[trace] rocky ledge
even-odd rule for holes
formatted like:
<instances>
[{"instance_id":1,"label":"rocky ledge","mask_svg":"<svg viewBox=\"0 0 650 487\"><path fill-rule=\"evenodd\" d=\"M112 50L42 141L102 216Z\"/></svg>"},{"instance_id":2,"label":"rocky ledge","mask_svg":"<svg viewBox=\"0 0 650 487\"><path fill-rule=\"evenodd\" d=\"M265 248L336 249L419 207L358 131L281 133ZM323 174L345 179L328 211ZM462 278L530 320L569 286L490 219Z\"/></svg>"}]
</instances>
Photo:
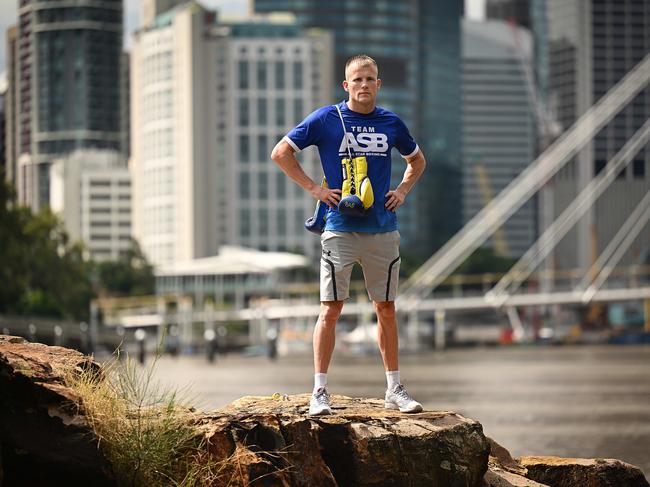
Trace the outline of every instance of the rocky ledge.
<instances>
[{"instance_id":1,"label":"rocky ledge","mask_svg":"<svg viewBox=\"0 0 650 487\"><path fill-rule=\"evenodd\" d=\"M309 395L244 397L217 411L193 415L194 425L207 442L209 455L216 461L237 457L237 477L230 485L301 486L386 486L503 487L514 486L601 487L609 486L648 487L647 481L636 467L614 460L561 459L553 457L525 457L517 461L502 447L484 435L480 423L449 411L431 411L410 415L386 411L381 400L335 396L333 416L313 418L307 416ZM73 350L27 342L21 338L0 336L0 486L116 485L110 464L104 456L83 412L83 398L66 386L65 378L71 373L89 367L100 367L90 359Z\"/></svg>"}]
</instances>

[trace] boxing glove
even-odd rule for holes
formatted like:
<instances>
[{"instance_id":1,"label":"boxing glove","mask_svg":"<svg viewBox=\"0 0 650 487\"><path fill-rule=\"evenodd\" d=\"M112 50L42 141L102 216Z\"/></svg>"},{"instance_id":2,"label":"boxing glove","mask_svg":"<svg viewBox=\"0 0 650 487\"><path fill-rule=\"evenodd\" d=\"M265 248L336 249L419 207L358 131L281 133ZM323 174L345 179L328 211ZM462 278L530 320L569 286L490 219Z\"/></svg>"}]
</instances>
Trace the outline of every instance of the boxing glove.
<instances>
[{"instance_id":1,"label":"boxing glove","mask_svg":"<svg viewBox=\"0 0 650 487\"><path fill-rule=\"evenodd\" d=\"M374 203L374 196L372 186L367 175L367 161L365 157L356 157L351 160L346 158L342 160L343 183L342 186L342 196L338 206L339 212L345 215L352 216L364 216Z\"/></svg>"}]
</instances>

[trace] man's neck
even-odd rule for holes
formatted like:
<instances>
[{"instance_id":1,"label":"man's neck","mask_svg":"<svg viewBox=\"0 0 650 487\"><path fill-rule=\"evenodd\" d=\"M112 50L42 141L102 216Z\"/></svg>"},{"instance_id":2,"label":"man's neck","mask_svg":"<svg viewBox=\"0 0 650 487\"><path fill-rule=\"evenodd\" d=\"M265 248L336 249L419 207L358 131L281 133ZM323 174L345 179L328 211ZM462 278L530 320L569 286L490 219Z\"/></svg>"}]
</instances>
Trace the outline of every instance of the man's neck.
<instances>
[{"instance_id":1,"label":"man's neck","mask_svg":"<svg viewBox=\"0 0 650 487\"><path fill-rule=\"evenodd\" d=\"M349 99L346 103L348 108L353 111L359 113L364 114L368 114L374 111L376 105L374 103L370 104L362 104Z\"/></svg>"}]
</instances>

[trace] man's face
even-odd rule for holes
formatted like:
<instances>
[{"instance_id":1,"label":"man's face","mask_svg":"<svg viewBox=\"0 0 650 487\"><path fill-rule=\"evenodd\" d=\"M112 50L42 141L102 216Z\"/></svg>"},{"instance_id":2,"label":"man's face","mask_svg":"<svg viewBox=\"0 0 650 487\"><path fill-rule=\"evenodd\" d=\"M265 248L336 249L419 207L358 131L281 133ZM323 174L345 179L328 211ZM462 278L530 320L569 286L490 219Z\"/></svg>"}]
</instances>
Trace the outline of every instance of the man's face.
<instances>
[{"instance_id":1,"label":"man's face","mask_svg":"<svg viewBox=\"0 0 650 487\"><path fill-rule=\"evenodd\" d=\"M381 81L378 77L378 72L375 66L371 64L351 64L346 71L346 78L343 82L343 87L349 94L350 100L363 105L374 105L376 100L377 92L381 85Z\"/></svg>"}]
</instances>

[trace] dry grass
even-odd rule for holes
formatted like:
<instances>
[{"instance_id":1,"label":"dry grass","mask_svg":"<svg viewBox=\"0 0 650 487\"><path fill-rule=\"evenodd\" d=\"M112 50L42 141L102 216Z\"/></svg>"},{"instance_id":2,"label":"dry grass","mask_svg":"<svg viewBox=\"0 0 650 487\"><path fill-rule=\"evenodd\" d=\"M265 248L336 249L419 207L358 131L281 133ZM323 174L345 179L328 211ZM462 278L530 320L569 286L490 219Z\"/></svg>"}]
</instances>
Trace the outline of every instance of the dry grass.
<instances>
[{"instance_id":1,"label":"dry grass","mask_svg":"<svg viewBox=\"0 0 650 487\"><path fill-rule=\"evenodd\" d=\"M146 367L139 367L132 359L120 360L118 356L99 369L90 367L67 378L67 384L81 395L83 412L99 442L99 447L110 463L118 486L141 487L169 487L246 486L265 477L288 470L290 467L274 467L273 465L288 465L286 456L288 452L264 452L270 472L249 480L247 467L257 454L239 445L227 459L216 459L209 453L205 436L197 425L195 412L189 405L188 394L163 387L153 379L156 360Z\"/></svg>"},{"instance_id":2,"label":"dry grass","mask_svg":"<svg viewBox=\"0 0 650 487\"><path fill-rule=\"evenodd\" d=\"M184 486L189 487L211 485L212 471L219 467L205 455L204 440L200 432L194 425L194 413L180 398L176 391L161 387L153 378L154 363L142 369L128 357L123 361L114 359L103 367L100 371L90 368L69 378L68 384L82 396L84 413L99 441L100 448L111 464L118 486Z\"/></svg>"}]
</instances>

